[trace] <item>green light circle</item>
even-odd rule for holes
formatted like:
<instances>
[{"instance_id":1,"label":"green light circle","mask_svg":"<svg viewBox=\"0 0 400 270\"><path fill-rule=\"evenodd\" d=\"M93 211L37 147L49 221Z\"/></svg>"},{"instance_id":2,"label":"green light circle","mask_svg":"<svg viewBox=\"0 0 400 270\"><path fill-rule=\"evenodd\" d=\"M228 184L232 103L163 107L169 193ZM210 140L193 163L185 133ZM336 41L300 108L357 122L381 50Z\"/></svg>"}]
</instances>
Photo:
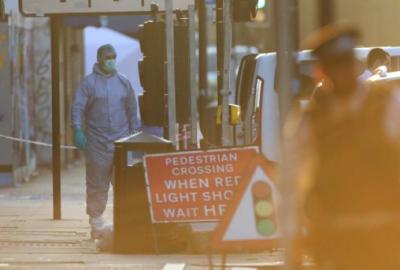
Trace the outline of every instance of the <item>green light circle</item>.
<instances>
[{"instance_id":1,"label":"green light circle","mask_svg":"<svg viewBox=\"0 0 400 270\"><path fill-rule=\"evenodd\" d=\"M262 217L267 217L273 214L274 208L273 210L273 206L269 201L265 200L260 200L262 201L257 202L255 206L255 209L257 216Z\"/></svg>"},{"instance_id":2,"label":"green light circle","mask_svg":"<svg viewBox=\"0 0 400 270\"><path fill-rule=\"evenodd\" d=\"M274 223L270 220L268 219L264 219L257 222L257 230L260 234L264 236L268 236L273 235L276 231L276 227Z\"/></svg>"}]
</instances>

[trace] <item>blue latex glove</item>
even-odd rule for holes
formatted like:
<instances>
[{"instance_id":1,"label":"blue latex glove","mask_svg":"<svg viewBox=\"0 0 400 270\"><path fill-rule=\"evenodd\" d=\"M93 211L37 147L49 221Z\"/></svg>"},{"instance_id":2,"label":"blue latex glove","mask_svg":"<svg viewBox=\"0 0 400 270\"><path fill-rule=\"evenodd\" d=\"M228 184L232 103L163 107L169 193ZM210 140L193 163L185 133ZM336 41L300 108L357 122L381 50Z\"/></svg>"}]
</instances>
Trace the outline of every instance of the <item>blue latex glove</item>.
<instances>
[{"instance_id":1,"label":"blue latex glove","mask_svg":"<svg viewBox=\"0 0 400 270\"><path fill-rule=\"evenodd\" d=\"M83 131L79 128L75 128L74 131L74 143L76 147L82 150L86 148L86 137Z\"/></svg>"}]
</instances>

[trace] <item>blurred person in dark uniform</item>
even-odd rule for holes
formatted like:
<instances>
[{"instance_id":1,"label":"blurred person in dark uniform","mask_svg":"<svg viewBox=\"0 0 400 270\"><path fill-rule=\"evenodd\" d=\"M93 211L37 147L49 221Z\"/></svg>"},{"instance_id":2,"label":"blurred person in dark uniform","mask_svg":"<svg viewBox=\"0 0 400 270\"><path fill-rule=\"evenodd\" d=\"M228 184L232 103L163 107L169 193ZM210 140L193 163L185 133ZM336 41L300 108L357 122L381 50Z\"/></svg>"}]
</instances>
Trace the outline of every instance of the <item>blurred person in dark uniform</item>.
<instances>
[{"instance_id":1,"label":"blurred person in dark uniform","mask_svg":"<svg viewBox=\"0 0 400 270\"><path fill-rule=\"evenodd\" d=\"M357 60L354 54L354 48L358 39L358 34L353 28L331 25L320 29L309 38L307 44L318 59L320 67L324 75L324 82L319 91L315 94L307 111L297 125L289 124L287 135L295 134L291 150L298 157L293 159L298 187L303 195L302 200L306 217L311 221L309 234L311 249L319 269L348 270L391 269L400 269L400 258L397 254L400 244L400 122L398 118L400 111L400 96L395 86L390 86L378 83L366 88L358 82Z\"/></svg>"}]
</instances>

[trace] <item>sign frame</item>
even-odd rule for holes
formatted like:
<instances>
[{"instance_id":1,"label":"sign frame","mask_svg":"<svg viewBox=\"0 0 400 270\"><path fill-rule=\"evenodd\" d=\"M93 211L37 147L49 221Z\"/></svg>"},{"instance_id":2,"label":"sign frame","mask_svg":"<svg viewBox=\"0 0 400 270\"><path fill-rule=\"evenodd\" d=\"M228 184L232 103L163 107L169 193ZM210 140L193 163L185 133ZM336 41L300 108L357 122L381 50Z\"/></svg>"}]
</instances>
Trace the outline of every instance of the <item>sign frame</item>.
<instances>
[{"instance_id":1,"label":"sign frame","mask_svg":"<svg viewBox=\"0 0 400 270\"><path fill-rule=\"evenodd\" d=\"M69 1L75 1L73 0L18 0L19 10L22 15L26 17L35 17L58 16L89 15L132 15L149 14L151 13L150 8L151 4L155 2L158 6L159 4L160 12L164 12L165 8L165 0L118 0L117 2L113 2L113 0L78 0L76 1L82 1L82 5L84 5L86 1L88 5L87 7L72 7L71 3L64 12L58 11L41 10L38 8L34 9L40 4L32 4L27 6L26 7L27 3L31 3L34 1L41 1L43 6L46 6L46 3L57 1L61 4L67 5ZM120 5L121 7L114 11L110 11L107 6L101 10L95 10L91 11L92 7L89 6L95 3L101 1L102 5L103 4L110 2L116 5ZM178 9L187 10L189 5L194 5L194 0L166 0L169 1L174 1L174 9ZM128 2L137 2L143 7L139 10L130 10L126 11L126 7ZM77 11L77 9L82 9L82 11Z\"/></svg>"},{"instance_id":2,"label":"sign frame","mask_svg":"<svg viewBox=\"0 0 400 270\"><path fill-rule=\"evenodd\" d=\"M249 150L254 150L254 157L258 156L260 152L259 147L254 145L248 145L241 147L231 147L211 149L203 150L205 149L194 150L180 151L168 153L152 154L145 155L143 159L144 160L143 165L144 165L145 177L146 188L151 218L152 224L157 224L180 223L203 223L218 222L223 218L219 219L198 220L194 219L192 220L176 221L155 221L155 215L153 209L151 187L150 189L148 170L147 165L145 159L148 157L155 157L164 156L170 154L184 154L197 153L201 152L208 153L225 151L234 150L240 150L244 149ZM244 175L240 172L241 176ZM228 207L230 203L229 200ZM246 170L246 168L243 169Z\"/></svg>"}]
</instances>

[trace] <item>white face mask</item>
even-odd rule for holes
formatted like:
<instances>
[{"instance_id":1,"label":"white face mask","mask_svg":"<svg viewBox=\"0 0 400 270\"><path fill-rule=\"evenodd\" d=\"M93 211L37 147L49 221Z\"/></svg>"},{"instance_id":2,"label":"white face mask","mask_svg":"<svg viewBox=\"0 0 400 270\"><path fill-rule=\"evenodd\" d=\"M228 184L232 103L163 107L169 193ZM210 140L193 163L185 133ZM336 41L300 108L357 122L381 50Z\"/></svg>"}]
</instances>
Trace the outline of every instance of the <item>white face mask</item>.
<instances>
[{"instance_id":1,"label":"white face mask","mask_svg":"<svg viewBox=\"0 0 400 270\"><path fill-rule=\"evenodd\" d=\"M103 67L106 71L111 72L115 71L116 69L116 60L114 59L108 59L110 60L105 60L103 63Z\"/></svg>"}]
</instances>

